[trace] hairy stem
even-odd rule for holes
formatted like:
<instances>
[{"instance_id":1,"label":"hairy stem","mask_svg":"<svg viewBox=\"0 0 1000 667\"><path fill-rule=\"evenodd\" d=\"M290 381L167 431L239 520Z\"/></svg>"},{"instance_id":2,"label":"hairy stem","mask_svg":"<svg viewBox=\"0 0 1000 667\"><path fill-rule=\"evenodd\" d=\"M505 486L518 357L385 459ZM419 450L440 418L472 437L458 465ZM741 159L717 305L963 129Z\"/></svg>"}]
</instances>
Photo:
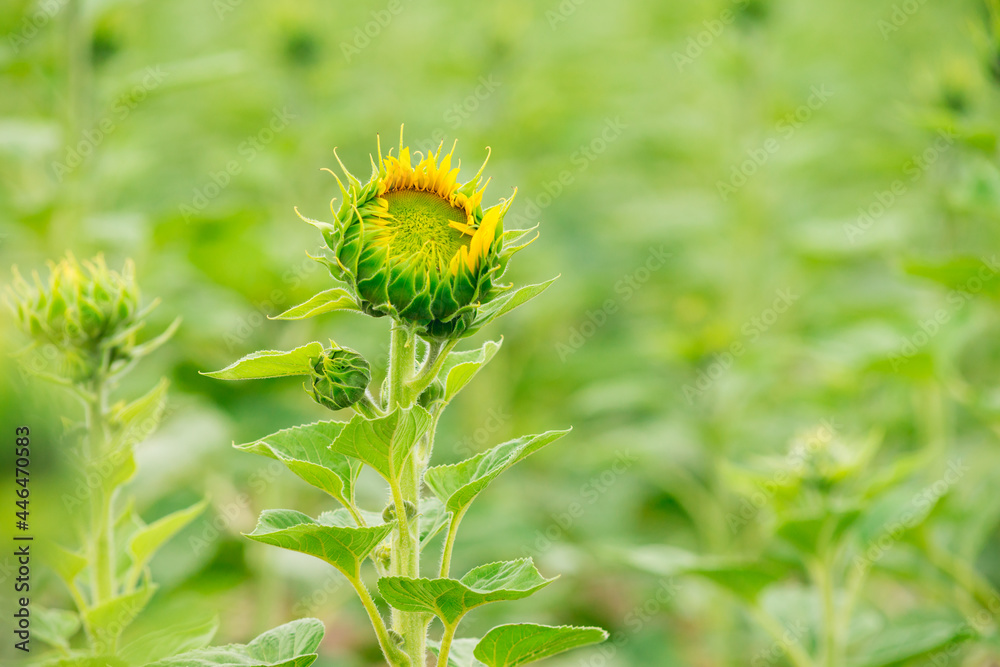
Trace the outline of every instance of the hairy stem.
<instances>
[{"instance_id":1,"label":"hairy stem","mask_svg":"<svg viewBox=\"0 0 1000 667\"><path fill-rule=\"evenodd\" d=\"M103 477L98 473L100 487L93 490L91 497L91 515L90 548L94 576L92 582L92 599L95 606L110 599L114 594L114 549L113 520L111 516L112 490L103 487ZM90 470L99 471L107 456L106 391L103 376L99 375L94 382L92 400L87 403L85 412L88 437L87 455Z\"/></svg>"},{"instance_id":2,"label":"hairy stem","mask_svg":"<svg viewBox=\"0 0 1000 667\"><path fill-rule=\"evenodd\" d=\"M450 650L457 628L458 622L445 626L440 646L437 667L447 667Z\"/></svg>"},{"instance_id":3,"label":"hairy stem","mask_svg":"<svg viewBox=\"0 0 1000 667\"><path fill-rule=\"evenodd\" d=\"M440 577L445 578L449 576L452 555L459 525L467 510L463 509L453 515L450 522L443 550L440 572Z\"/></svg>"},{"instance_id":4,"label":"hairy stem","mask_svg":"<svg viewBox=\"0 0 1000 667\"><path fill-rule=\"evenodd\" d=\"M88 480L92 471L97 479L97 487L92 489L90 501L90 527L87 547L91 570L91 604L95 607L111 599L117 594L113 506L114 490L106 485L105 465L115 465L108 453L107 386L103 362L93 381L89 399L85 403L85 420L87 431L87 458ZM94 651L115 651L115 639L99 627L92 627L89 634Z\"/></svg>"},{"instance_id":5,"label":"hairy stem","mask_svg":"<svg viewBox=\"0 0 1000 667\"><path fill-rule=\"evenodd\" d=\"M412 578L420 578L420 555L419 542L413 530L416 520L411 521L407 518L406 503L411 503L416 510L415 516L419 516L420 486L423 470L417 456L411 454L399 474L399 479L392 486L393 499L396 506L397 525L392 545L392 574ZM415 362L415 339L410 330L398 323L394 323L391 332L388 378L388 410L412 406L413 398L406 385L413 375ZM392 614L393 629L403 637L405 650L414 666L424 667L426 652L426 626L422 614L395 610Z\"/></svg>"},{"instance_id":6,"label":"hairy stem","mask_svg":"<svg viewBox=\"0 0 1000 667\"><path fill-rule=\"evenodd\" d=\"M391 638L375 603L370 593L359 577L351 577L349 580L362 602L370 619L377 636L379 644L385 657L393 667L409 667L410 661L406 655L402 654Z\"/></svg>"}]
</instances>

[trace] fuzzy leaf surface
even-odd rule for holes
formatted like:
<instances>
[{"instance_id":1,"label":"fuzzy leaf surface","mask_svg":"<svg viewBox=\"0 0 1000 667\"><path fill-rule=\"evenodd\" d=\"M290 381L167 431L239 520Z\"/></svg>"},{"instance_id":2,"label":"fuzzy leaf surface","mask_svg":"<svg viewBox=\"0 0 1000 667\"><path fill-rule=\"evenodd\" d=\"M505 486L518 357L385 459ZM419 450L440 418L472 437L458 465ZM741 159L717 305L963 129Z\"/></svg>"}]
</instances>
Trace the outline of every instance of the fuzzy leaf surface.
<instances>
[{"instance_id":1,"label":"fuzzy leaf surface","mask_svg":"<svg viewBox=\"0 0 1000 667\"><path fill-rule=\"evenodd\" d=\"M260 542L311 555L327 562L351 578L358 578L361 563L376 546L389 535L393 527L393 523L361 528L322 524L299 512L292 510L266 510L261 515L254 531L246 536Z\"/></svg>"},{"instance_id":2,"label":"fuzzy leaf surface","mask_svg":"<svg viewBox=\"0 0 1000 667\"><path fill-rule=\"evenodd\" d=\"M488 341L482 346L475 350L450 353L439 375L445 387L443 399L446 403L451 401L495 355L503 343L502 337L500 341Z\"/></svg>"},{"instance_id":3,"label":"fuzzy leaf surface","mask_svg":"<svg viewBox=\"0 0 1000 667\"><path fill-rule=\"evenodd\" d=\"M316 652L324 634L324 629L320 620L308 618L294 621L265 632L247 645L235 644L196 650L152 663L146 667L309 667L318 657Z\"/></svg>"},{"instance_id":4,"label":"fuzzy leaf surface","mask_svg":"<svg viewBox=\"0 0 1000 667\"><path fill-rule=\"evenodd\" d=\"M282 313L268 319L279 320L301 320L337 310L359 311L355 298L347 291L342 288L332 288L315 295L303 303L293 307Z\"/></svg>"},{"instance_id":5,"label":"fuzzy leaf surface","mask_svg":"<svg viewBox=\"0 0 1000 667\"><path fill-rule=\"evenodd\" d=\"M445 578L433 579L417 579L393 576L381 578L378 583L380 593L391 606L406 612L430 612L448 624L453 624L473 608L492 602L516 600L525 598L555 580L541 577L530 558L521 560L491 563L475 568L459 580Z\"/></svg>"},{"instance_id":6,"label":"fuzzy leaf surface","mask_svg":"<svg viewBox=\"0 0 1000 667\"><path fill-rule=\"evenodd\" d=\"M429 413L420 406L409 408L397 408L384 417L372 419L356 414L346 425L330 446L333 451L359 460L371 467L388 482L393 483L409 457L416 442L426 432L431 420Z\"/></svg>"},{"instance_id":7,"label":"fuzzy leaf surface","mask_svg":"<svg viewBox=\"0 0 1000 667\"><path fill-rule=\"evenodd\" d=\"M236 445L237 449L258 454L281 461L289 470L306 482L324 491L346 506L353 496L354 485L361 468L360 462L330 449L331 444L344 428L344 422L322 421L315 423L282 430L251 443Z\"/></svg>"},{"instance_id":8,"label":"fuzzy leaf surface","mask_svg":"<svg viewBox=\"0 0 1000 667\"><path fill-rule=\"evenodd\" d=\"M499 626L488 632L475 648L474 656L488 667L516 667L549 657L568 650L605 641L608 637L608 633L602 629L594 627L548 626L532 624L513 624Z\"/></svg>"},{"instance_id":9,"label":"fuzzy leaf surface","mask_svg":"<svg viewBox=\"0 0 1000 667\"><path fill-rule=\"evenodd\" d=\"M229 380L258 379L300 375L309 375L312 371L312 360L320 356L324 348L320 342L312 342L289 351L264 350L252 353L240 359L222 370L202 374L217 379Z\"/></svg>"},{"instance_id":10,"label":"fuzzy leaf surface","mask_svg":"<svg viewBox=\"0 0 1000 667\"><path fill-rule=\"evenodd\" d=\"M448 510L456 513L462 511L497 477L511 467L540 449L569 433L570 429L549 431L541 434L526 436L507 442L459 463L429 468L425 474L425 482L432 491L445 505Z\"/></svg>"}]
</instances>

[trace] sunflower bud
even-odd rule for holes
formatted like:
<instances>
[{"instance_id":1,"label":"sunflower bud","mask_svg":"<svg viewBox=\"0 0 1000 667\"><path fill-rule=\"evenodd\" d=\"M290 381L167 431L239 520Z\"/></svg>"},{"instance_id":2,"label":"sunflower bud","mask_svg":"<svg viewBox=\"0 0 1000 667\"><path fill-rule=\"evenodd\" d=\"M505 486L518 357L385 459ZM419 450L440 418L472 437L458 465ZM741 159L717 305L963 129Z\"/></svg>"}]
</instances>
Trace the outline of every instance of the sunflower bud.
<instances>
[{"instance_id":1,"label":"sunflower bud","mask_svg":"<svg viewBox=\"0 0 1000 667\"><path fill-rule=\"evenodd\" d=\"M139 312L140 294L134 279L134 266L129 260L120 273L109 270L101 256L81 264L71 254L57 264L50 264L49 275L45 281L35 272L30 283L15 269L13 285L7 289L8 302L21 329L37 343L54 345L63 355L61 374L75 381L82 381L91 376L105 357L113 365L129 360L135 347L135 332L141 327L145 312Z\"/></svg>"},{"instance_id":2,"label":"sunflower bud","mask_svg":"<svg viewBox=\"0 0 1000 667\"><path fill-rule=\"evenodd\" d=\"M428 409L433 404L444 396L444 384L439 380L434 380L419 396L417 401L420 406Z\"/></svg>"},{"instance_id":3,"label":"sunflower bud","mask_svg":"<svg viewBox=\"0 0 1000 667\"><path fill-rule=\"evenodd\" d=\"M387 523L396 520L396 507L394 503L389 503L384 509L382 515L383 521ZM411 501L404 501L405 512L407 521L412 521L416 514L416 507Z\"/></svg>"},{"instance_id":4,"label":"sunflower bud","mask_svg":"<svg viewBox=\"0 0 1000 667\"><path fill-rule=\"evenodd\" d=\"M306 220L321 230L332 255L321 259L335 277L347 283L364 311L375 316L389 315L414 327L418 334L433 340L464 336L475 322L478 309L509 287L496 284L512 253L524 246L504 249L503 218L513 200L513 196L485 210L481 205L486 185L482 176L486 164L465 184L458 183L459 167L452 167L454 148L445 155L441 146L425 155L415 152L416 165L401 139L398 157L382 153L380 145L378 161L367 184L363 184L344 167L348 185L339 180L342 198L335 225Z\"/></svg>"},{"instance_id":5,"label":"sunflower bud","mask_svg":"<svg viewBox=\"0 0 1000 667\"><path fill-rule=\"evenodd\" d=\"M351 349L334 346L314 361L310 393L316 402L332 410L337 410L349 407L362 399L371 379L370 366L363 356Z\"/></svg>"}]
</instances>

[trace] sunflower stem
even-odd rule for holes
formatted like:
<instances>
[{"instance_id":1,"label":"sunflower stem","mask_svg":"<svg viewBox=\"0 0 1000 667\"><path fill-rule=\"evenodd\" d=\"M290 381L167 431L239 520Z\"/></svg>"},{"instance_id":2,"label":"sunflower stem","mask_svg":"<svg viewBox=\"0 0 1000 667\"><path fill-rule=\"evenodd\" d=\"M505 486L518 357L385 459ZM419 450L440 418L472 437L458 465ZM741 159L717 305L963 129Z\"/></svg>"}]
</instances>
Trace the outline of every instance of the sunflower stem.
<instances>
[{"instance_id":1,"label":"sunflower stem","mask_svg":"<svg viewBox=\"0 0 1000 667\"><path fill-rule=\"evenodd\" d=\"M411 455L407 459L396 483L391 485L398 521L392 545L392 575L419 579L419 565L420 549L413 528L417 520L407 520L406 502L411 503L416 510L415 516L419 516L420 488L423 470L419 457ZM414 397L408 390L407 384L414 373L416 345L412 330L397 322L392 325L390 344L390 356L388 374L388 411L412 406ZM426 626L422 614L392 610L392 627L403 639L404 649L414 667L423 666L426 660Z\"/></svg>"}]
</instances>

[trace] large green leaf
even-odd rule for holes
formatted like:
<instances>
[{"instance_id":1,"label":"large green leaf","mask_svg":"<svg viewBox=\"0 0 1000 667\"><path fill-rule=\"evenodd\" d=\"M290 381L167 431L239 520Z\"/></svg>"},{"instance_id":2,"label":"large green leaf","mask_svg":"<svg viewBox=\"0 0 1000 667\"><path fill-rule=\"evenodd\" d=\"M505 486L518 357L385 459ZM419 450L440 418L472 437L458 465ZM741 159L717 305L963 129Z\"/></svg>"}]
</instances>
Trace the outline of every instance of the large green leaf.
<instances>
[{"instance_id":1,"label":"large green leaf","mask_svg":"<svg viewBox=\"0 0 1000 667\"><path fill-rule=\"evenodd\" d=\"M477 349L469 351L451 352L443 365L439 375L445 387L443 397L444 402L450 402L473 378L483 366L493 358L502 345L502 339L498 341L487 341L484 345Z\"/></svg>"},{"instance_id":2,"label":"large green leaf","mask_svg":"<svg viewBox=\"0 0 1000 667\"><path fill-rule=\"evenodd\" d=\"M217 616L190 615L172 618L168 625L149 631L145 631L119 650L118 655L132 665L145 665L152 661L159 660L184 652L200 649L208 645L218 629L219 623Z\"/></svg>"},{"instance_id":3,"label":"large green leaf","mask_svg":"<svg viewBox=\"0 0 1000 667\"><path fill-rule=\"evenodd\" d=\"M263 512L254 531L246 536L260 542L315 556L331 564L347 576L355 579L359 576L361 563L376 546L389 535L393 527L393 523L361 528L322 524L299 512L291 510L268 510Z\"/></svg>"},{"instance_id":4,"label":"large green leaf","mask_svg":"<svg viewBox=\"0 0 1000 667\"><path fill-rule=\"evenodd\" d=\"M849 664L861 667L880 667L899 664L946 649L954 644L971 638L973 634L968 621L952 612L916 612L893 620L891 626L876 634L870 641L859 647Z\"/></svg>"},{"instance_id":5,"label":"large green leaf","mask_svg":"<svg viewBox=\"0 0 1000 667\"><path fill-rule=\"evenodd\" d=\"M279 315L268 318L275 320L299 320L338 310L359 311L355 298L348 292L341 288L332 288L315 295L303 303L293 307Z\"/></svg>"},{"instance_id":6,"label":"large green leaf","mask_svg":"<svg viewBox=\"0 0 1000 667\"><path fill-rule=\"evenodd\" d=\"M523 437L507 442L459 463L429 468L425 474L425 483L444 504L448 510L455 513L461 512L497 477L512 466L545 446L569 433L570 429L549 431L545 433Z\"/></svg>"},{"instance_id":7,"label":"large green leaf","mask_svg":"<svg viewBox=\"0 0 1000 667\"><path fill-rule=\"evenodd\" d=\"M208 503L206 499L190 507L174 512L146 526L141 527L129 540L127 551L132 560L132 569L139 572L148 562L159 548L203 512Z\"/></svg>"},{"instance_id":8,"label":"large green leaf","mask_svg":"<svg viewBox=\"0 0 1000 667\"><path fill-rule=\"evenodd\" d=\"M234 644L222 647L214 647L192 651L147 665L147 667L309 667L318 657L316 652L324 634L323 624L315 618L297 620L275 628L259 636L247 645Z\"/></svg>"},{"instance_id":9,"label":"large green leaf","mask_svg":"<svg viewBox=\"0 0 1000 667\"><path fill-rule=\"evenodd\" d=\"M397 408L384 417L370 419L357 413L346 425L330 446L333 451L357 459L370 466L390 483L394 483L417 441L426 431L430 424L431 418L427 411L417 405L411 408Z\"/></svg>"},{"instance_id":10,"label":"large green leaf","mask_svg":"<svg viewBox=\"0 0 1000 667\"><path fill-rule=\"evenodd\" d=\"M471 609L492 602L514 600L525 598L555 580L542 578L530 558L513 561L492 563L475 568L459 580L443 578L435 579L418 579L391 576L381 578L378 583L380 593L391 606L406 612L429 612L437 616L446 624L454 624Z\"/></svg>"},{"instance_id":11,"label":"large green leaf","mask_svg":"<svg viewBox=\"0 0 1000 667\"><path fill-rule=\"evenodd\" d=\"M602 629L593 627L549 626L530 624L513 624L496 627L486 634L475 648L474 655L488 667L516 667L549 657L565 651L591 644L603 642L608 638L608 633Z\"/></svg>"},{"instance_id":12,"label":"large green leaf","mask_svg":"<svg viewBox=\"0 0 1000 667\"><path fill-rule=\"evenodd\" d=\"M278 351L268 350L251 353L221 370L201 374L217 379L230 380L257 379L311 374L312 370L312 360L320 356L324 348L320 342L312 342L289 351Z\"/></svg>"},{"instance_id":13,"label":"large green leaf","mask_svg":"<svg viewBox=\"0 0 1000 667\"><path fill-rule=\"evenodd\" d=\"M32 605L31 613L32 625L32 630L34 637L54 647L65 649L69 649L69 639L73 637L79 629L81 624L78 614L67 610L46 608L38 605Z\"/></svg>"},{"instance_id":14,"label":"large green leaf","mask_svg":"<svg viewBox=\"0 0 1000 667\"><path fill-rule=\"evenodd\" d=\"M279 460L304 481L324 491L346 506L352 503L354 484L361 468L360 462L345 455L331 450L330 445L346 426L343 422L323 421L279 431L255 442L237 445L237 449L255 453Z\"/></svg>"}]
</instances>

